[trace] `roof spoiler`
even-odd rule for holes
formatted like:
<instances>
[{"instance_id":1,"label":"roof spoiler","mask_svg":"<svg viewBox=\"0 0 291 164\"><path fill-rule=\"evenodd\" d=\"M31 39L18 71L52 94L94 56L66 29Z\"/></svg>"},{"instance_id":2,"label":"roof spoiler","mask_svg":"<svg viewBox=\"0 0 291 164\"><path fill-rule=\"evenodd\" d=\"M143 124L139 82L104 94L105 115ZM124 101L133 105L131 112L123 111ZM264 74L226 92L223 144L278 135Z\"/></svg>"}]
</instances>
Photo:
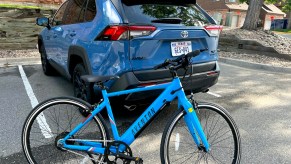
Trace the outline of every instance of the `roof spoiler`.
<instances>
[{"instance_id":1,"label":"roof spoiler","mask_svg":"<svg viewBox=\"0 0 291 164\"><path fill-rule=\"evenodd\" d=\"M192 4L196 4L196 0L121 0L125 5L129 6L134 5L151 4L160 4L177 5L183 5Z\"/></svg>"}]
</instances>

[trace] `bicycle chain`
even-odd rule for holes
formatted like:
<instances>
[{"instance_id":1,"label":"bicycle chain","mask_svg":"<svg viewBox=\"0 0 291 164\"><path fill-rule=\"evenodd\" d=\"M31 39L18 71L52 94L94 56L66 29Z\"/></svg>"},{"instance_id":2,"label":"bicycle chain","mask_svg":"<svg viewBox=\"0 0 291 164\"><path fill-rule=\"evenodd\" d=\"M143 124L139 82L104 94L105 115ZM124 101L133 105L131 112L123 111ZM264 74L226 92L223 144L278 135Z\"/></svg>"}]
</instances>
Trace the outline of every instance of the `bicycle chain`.
<instances>
[{"instance_id":1,"label":"bicycle chain","mask_svg":"<svg viewBox=\"0 0 291 164\"><path fill-rule=\"evenodd\" d=\"M95 159L88 156L86 156L82 154L75 152L67 149L63 149L71 153L81 156L85 158L87 158L94 161L99 163L100 164L104 164L105 162L98 160Z\"/></svg>"},{"instance_id":2,"label":"bicycle chain","mask_svg":"<svg viewBox=\"0 0 291 164\"><path fill-rule=\"evenodd\" d=\"M132 161L135 161L135 164L143 164L143 160L141 158L135 157L132 156L132 152L129 146L125 143L121 141L107 140L104 142L108 143L109 143L105 150L104 157L105 162L98 160L74 151L68 149L62 148L63 150L67 151L76 155L83 156L81 157L87 158L100 164L108 163L111 164L116 164L116 162L112 161L111 162L108 158L108 155L111 153L109 148L112 147L109 145L120 144L118 145L123 145L126 147L126 151L129 151L129 155L124 155L124 157L121 156L123 156L122 154L124 153L118 154L120 153L116 154L116 158L124 159L123 161L124 164L128 164ZM88 141L103 142L105 141L103 140L85 140ZM80 139L68 139L68 141L80 141ZM114 155L114 154L115 153L111 154ZM86 139L81 139L84 140ZM127 158L129 159L126 159Z\"/></svg>"},{"instance_id":3,"label":"bicycle chain","mask_svg":"<svg viewBox=\"0 0 291 164\"><path fill-rule=\"evenodd\" d=\"M65 150L76 155L83 156L81 157L87 158L94 161L99 163L100 164L104 164L105 162L98 160L82 154L80 153L78 153L74 151L67 149L63 148L63 150ZM87 141L104 142L104 140L85 140ZM80 139L68 139L68 141L79 141ZM114 142L114 140L106 140L105 142L107 143ZM84 140L86 139L81 139L83 140Z\"/></svg>"}]
</instances>

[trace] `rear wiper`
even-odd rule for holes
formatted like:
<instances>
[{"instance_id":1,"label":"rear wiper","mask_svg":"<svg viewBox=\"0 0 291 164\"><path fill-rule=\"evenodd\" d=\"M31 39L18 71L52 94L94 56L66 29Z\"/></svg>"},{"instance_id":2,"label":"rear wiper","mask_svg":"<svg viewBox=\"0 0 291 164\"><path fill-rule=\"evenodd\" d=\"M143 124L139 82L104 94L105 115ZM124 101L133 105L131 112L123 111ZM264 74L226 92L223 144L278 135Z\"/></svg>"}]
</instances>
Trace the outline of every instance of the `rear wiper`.
<instances>
[{"instance_id":1,"label":"rear wiper","mask_svg":"<svg viewBox=\"0 0 291 164\"><path fill-rule=\"evenodd\" d=\"M156 19L151 21L151 22L156 23L162 23L175 24L179 24L183 21L182 20L181 18L159 18L161 19Z\"/></svg>"}]
</instances>

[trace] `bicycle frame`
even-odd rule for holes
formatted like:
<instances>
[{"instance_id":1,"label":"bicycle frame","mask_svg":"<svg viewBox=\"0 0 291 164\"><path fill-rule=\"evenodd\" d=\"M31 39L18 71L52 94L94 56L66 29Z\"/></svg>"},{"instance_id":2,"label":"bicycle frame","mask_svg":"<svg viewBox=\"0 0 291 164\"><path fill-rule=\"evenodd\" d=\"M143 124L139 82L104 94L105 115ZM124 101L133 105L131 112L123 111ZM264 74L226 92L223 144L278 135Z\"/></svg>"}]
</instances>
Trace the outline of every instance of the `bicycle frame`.
<instances>
[{"instance_id":1,"label":"bicycle frame","mask_svg":"<svg viewBox=\"0 0 291 164\"><path fill-rule=\"evenodd\" d=\"M65 149L77 150L86 151L93 153L99 153L104 154L105 149L101 142L92 141L86 140L82 140L74 139L78 142L83 144L81 145L71 145L64 142L67 140L93 119L98 113L106 107L107 110L111 128L112 128L113 136L114 140L124 142L129 145L134 141L143 130L153 119L159 112L167 103L173 101L176 97L178 100L178 108L182 107L187 113L184 118L187 125L192 135L193 139L197 146L201 146L200 140L208 152L209 150L209 145L205 135L195 112L192 105L188 100L183 90L180 79L176 76L172 81L172 82L161 84L132 89L109 93L108 94L106 90L102 90L102 94L104 99L87 117L83 122L78 125L63 139L59 141ZM109 97L111 97L138 92L154 90L158 89L164 89L157 99L148 107L128 129L120 137L116 124L109 101Z\"/></svg>"}]
</instances>

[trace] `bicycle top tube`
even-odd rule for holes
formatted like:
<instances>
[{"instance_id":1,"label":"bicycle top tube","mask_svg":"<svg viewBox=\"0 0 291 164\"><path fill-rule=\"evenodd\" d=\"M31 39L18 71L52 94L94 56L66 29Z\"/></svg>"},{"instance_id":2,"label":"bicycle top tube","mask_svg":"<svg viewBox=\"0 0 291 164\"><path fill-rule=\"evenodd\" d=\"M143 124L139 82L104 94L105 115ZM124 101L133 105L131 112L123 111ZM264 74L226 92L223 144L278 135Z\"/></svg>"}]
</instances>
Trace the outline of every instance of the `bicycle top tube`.
<instances>
[{"instance_id":1,"label":"bicycle top tube","mask_svg":"<svg viewBox=\"0 0 291 164\"><path fill-rule=\"evenodd\" d=\"M106 97L111 97L118 96L122 95L127 94L138 92L147 91L153 90L164 89L171 85L172 82L168 82L168 83L157 84L148 86L135 88L133 89L125 90L114 92L107 93L107 91L105 90L102 91L103 97L105 96Z\"/></svg>"},{"instance_id":2,"label":"bicycle top tube","mask_svg":"<svg viewBox=\"0 0 291 164\"><path fill-rule=\"evenodd\" d=\"M92 120L95 115L96 115L106 107L113 135L114 140L123 142L129 145L134 141L143 130L158 114L164 106L172 101L177 98L178 102L178 106L183 108L187 114L188 119L190 123L188 128L193 128L192 132L194 135L196 130L197 131L203 143L206 147L207 150L209 146L205 135L202 129L198 119L195 113L192 105L187 98L185 94L180 80L178 76L176 71L184 66L181 62L179 65L169 68L173 76L173 80L168 83L158 84L150 86L142 87L126 90L108 93L104 88L102 89L103 101L92 111L91 115L84 120L78 127L73 130L74 132L69 134L64 140L68 139L68 136L73 136L73 133L79 130L87 123ZM109 97L120 96L120 95L129 94L137 92L149 91L152 90L164 90L154 101L120 137L109 101ZM186 59L183 61L188 61L187 56L184 58L181 57L181 59ZM167 65L171 64L171 62L166 62ZM164 66L165 65L159 65Z\"/></svg>"},{"instance_id":3,"label":"bicycle top tube","mask_svg":"<svg viewBox=\"0 0 291 164\"><path fill-rule=\"evenodd\" d=\"M115 140L120 140L130 145L134 140L141 132L153 119L166 104L171 102L177 97L181 104L187 104L187 108L190 108L192 105L189 103L185 103L188 101L184 92L179 78L175 77L172 81L168 83L160 84L149 86L114 92L109 93L105 90L102 91L103 97L104 99L100 106L106 106L111 127L113 132L113 136ZM139 117L125 132L121 137L120 137L117 129L116 124L108 98L110 97L133 93L138 92L154 90L158 89L164 89L162 93L158 97Z\"/></svg>"},{"instance_id":4,"label":"bicycle top tube","mask_svg":"<svg viewBox=\"0 0 291 164\"><path fill-rule=\"evenodd\" d=\"M179 77L172 79L172 82L150 86L121 91L109 93L108 94L106 90L102 90L103 97L103 101L94 109L88 117L67 135L64 139L64 141L68 139L84 127L88 123L102 110L106 108L112 131L114 140L124 142L129 145L133 142L148 124L153 120L155 116L157 116L160 110L164 106L169 102L173 101L178 95L184 94ZM146 109L128 129L120 136L116 124L113 114L111 106L110 107L109 97L132 93L137 92L152 90L156 90L157 89L165 89L154 102ZM86 140L82 142L87 144L86 145L78 146L73 145L69 145L63 142L65 148L71 149L82 150L86 150L91 147L88 145L96 145L96 143ZM96 146L94 150L95 153L104 153L104 148L100 148L100 146Z\"/></svg>"}]
</instances>

